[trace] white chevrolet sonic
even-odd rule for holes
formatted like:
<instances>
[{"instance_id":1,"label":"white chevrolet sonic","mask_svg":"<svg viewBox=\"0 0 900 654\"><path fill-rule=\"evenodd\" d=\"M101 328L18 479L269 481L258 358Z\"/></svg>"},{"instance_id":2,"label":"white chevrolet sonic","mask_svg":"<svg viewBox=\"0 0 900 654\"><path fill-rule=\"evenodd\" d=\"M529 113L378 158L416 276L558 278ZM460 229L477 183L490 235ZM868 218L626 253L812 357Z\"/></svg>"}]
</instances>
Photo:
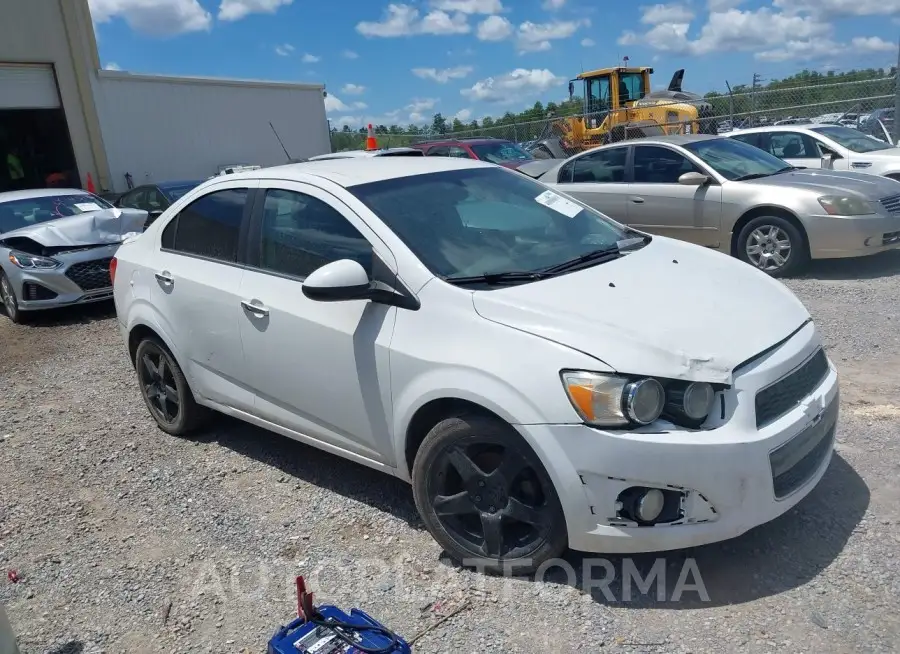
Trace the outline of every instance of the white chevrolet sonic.
<instances>
[{"instance_id":1,"label":"white chevrolet sonic","mask_svg":"<svg viewBox=\"0 0 900 654\"><path fill-rule=\"evenodd\" d=\"M464 565L527 573L566 548L619 554L683 548L735 537L788 511L817 485L832 457L838 409L838 378L806 309L782 283L731 257L683 242L637 232L516 172L486 163L458 159L403 157L327 160L249 171L207 181L175 202L146 232L120 248L112 265L118 320L150 414L165 432L180 436L198 428L213 409L410 481L418 509L435 540Z\"/></svg>"}]
</instances>

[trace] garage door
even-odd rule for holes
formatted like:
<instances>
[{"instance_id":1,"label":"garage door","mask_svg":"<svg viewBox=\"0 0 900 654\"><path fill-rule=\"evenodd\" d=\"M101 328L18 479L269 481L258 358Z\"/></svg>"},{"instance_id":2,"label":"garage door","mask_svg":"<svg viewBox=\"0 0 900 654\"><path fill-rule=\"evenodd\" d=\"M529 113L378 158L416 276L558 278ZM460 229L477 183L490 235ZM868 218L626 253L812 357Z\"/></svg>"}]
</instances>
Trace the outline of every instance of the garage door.
<instances>
[{"instance_id":1,"label":"garage door","mask_svg":"<svg viewBox=\"0 0 900 654\"><path fill-rule=\"evenodd\" d=\"M60 107L60 103L53 68L49 65L36 65L8 64L0 63L0 109L52 109Z\"/></svg>"}]
</instances>

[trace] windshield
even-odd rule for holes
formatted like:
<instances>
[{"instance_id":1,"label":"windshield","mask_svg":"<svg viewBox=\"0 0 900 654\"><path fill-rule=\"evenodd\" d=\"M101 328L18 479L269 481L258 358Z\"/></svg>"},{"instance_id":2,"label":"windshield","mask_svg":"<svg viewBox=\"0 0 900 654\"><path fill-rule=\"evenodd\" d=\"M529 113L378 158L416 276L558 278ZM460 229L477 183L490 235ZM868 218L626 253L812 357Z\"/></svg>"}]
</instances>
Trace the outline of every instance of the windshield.
<instances>
[{"instance_id":1,"label":"windshield","mask_svg":"<svg viewBox=\"0 0 900 654\"><path fill-rule=\"evenodd\" d=\"M891 148L892 146L868 136L856 129L839 126L825 126L821 127L813 127L811 130L829 138L836 142L840 145L854 152L861 153L883 150Z\"/></svg>"},{"instance_id":2,"label":"windshield","mask_svg":"<svg viewBox=\"0 0 900 654\"><path fill-rule=\"evenodd\" d=\"M446 279L514 271L523 272L541 271L603 248L614 248L626 235L624 229L596 211L558 194L526 176L498 167L448 171L404 177L349 187L349 191L369 207L416 255L431 272Z\"/></svg>"},{"instance_id":3,"label":"windshield","mask_svg":"<svg viewBox=\"0 0 900 654\"><path fill-rule=\"evenodd\" d=\"M523 161L532 160L533 158L530 154L515 144L510 142L502 142L498 143L483 143L470 145L479 159L493 163L500 163L510 161Z\"/></svg>"},{"instance_id":4,"label":"windshield","mask_svg":"<svg viewBox=\"0 0 900 654\"><path fill-rule=\"evenodd\" d=\"M6 232L53 220L60 218L98 210L107 209L113 206L105 200L97 196L87 193L52 196L36 197L9 201L0 203L0 233Z\"/></svg>"},{"instance_id":5,"label":"windshield","mask_svg":"<svg viewBox=\"0 0 900 654\"><path fill-rule=\"evenodd\" d=\"M725 178L732 181L749 176L760 177L770 175L791 167L788 163L763 150L732 138L715 139L695 141L682 146L697 156L708 165Z\"/></svg>"},{"instance_id":6,"label":"windshield","mask_svg":"<svg viewBox=\"0 0 900 654\"><path fill-rule=\"evenodd\" d=\"M166 187L163 191L173 203L199 184L199 182L191 184L173 187Z\"/></svg>"}]
</instances>

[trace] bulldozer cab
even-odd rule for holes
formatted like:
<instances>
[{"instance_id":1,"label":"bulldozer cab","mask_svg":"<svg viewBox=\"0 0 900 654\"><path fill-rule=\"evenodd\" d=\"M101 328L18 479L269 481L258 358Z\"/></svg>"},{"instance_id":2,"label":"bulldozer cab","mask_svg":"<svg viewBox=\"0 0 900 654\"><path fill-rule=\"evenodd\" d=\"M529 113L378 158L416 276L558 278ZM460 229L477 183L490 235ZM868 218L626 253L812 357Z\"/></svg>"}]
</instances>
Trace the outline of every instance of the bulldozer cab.
<instances>
[{"instance_id":1,"label":"bulldozer cab","mask_svg":"<svg viewBox=\"0 0 900 654\"><path fill-rule=\"evenodd\" d=\"M596 70L580 74L569 83L570 100L574 96L576 83L581 83L583 87L583 113L592 115L605 114L612 110L620 110L645 97L650 92L650 79L653 69L645 67L633 68L616 67Z\"/></svg>"}]
</instances>

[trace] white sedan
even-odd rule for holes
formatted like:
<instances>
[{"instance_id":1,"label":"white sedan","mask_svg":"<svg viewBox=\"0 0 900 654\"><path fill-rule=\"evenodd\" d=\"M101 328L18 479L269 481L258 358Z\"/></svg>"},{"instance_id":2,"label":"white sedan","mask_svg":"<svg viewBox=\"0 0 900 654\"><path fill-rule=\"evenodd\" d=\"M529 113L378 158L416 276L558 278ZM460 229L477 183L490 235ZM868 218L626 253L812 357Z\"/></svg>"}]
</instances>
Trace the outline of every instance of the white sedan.
<instances>
[{"instance_id":1,"label":"white sedan","mask_svg":"<svg viewBox=\"0 0 900 654\"><path fill-rule=\"evenodd\" d=\"M118 319L148 410L163 431L180 436L200 427L211 408L411 482L417 507L435 540L464 565L526 573L566 548L598 552L643 552L689 547L735 537L786 512L810 492L824 475L832 455L838 408L838 380L808 312L786 286L744 263L698 246L631 230L517 172L469 159L402 157L311 162L241 173L203 183L176 202L142 235L121 247L112 266Z\"/></svg>"}]
</instances>

